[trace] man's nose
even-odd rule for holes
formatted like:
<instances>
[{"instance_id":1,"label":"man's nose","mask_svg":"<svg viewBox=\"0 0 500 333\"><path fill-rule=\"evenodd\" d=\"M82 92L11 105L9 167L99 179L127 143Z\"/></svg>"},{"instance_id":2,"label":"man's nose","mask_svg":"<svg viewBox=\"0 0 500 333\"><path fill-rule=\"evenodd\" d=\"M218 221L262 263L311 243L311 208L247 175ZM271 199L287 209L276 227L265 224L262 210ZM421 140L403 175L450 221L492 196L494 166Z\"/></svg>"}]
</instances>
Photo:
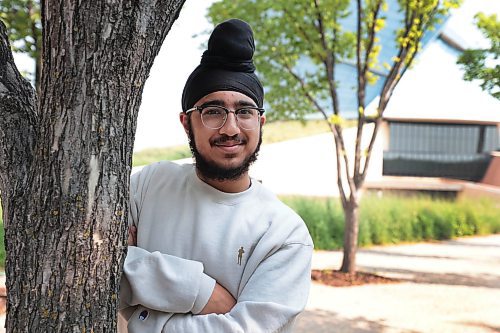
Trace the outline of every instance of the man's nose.
<instances>
[{"instance_id":1,"label":"man's nose","mask_svg":"<svg viewBox=\"0 0 500 333\"><path fill-rule=\"evenodd\" d=\"M230 137L231 137L240 133L241 131L238 125L236 116L233 112L229 112L227 116L227 118L224 124L220 129L219 132L220 134L224 134Z\"/></svg>"}]
</instances>

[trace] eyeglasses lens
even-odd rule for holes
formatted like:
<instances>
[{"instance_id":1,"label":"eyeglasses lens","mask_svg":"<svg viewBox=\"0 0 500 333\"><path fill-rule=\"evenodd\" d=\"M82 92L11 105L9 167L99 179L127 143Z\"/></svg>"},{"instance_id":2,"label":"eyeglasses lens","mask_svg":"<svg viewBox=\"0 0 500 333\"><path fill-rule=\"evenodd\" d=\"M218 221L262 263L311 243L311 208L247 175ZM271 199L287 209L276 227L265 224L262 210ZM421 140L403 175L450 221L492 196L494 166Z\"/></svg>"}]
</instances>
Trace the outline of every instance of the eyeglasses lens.
<instances>
[{"instance_id":1,"label":"eyeglasses lens","mask_svg":"<svg viewBox=\"0 0 500 333\"><path fill-rule=\"evenodd\" d=\"M225 122L227 118L227 112L224 108L216 106L210 106L203 108L201 113L202 121L205 126L212 129L218 129L224 126ZM259 113L257 109L249 107L251 108L245 108L239 109L234 112L236 116L238 126L242 128L248 130L253 129L258 125L257 116Z\"/></svg>"}]
</instances>

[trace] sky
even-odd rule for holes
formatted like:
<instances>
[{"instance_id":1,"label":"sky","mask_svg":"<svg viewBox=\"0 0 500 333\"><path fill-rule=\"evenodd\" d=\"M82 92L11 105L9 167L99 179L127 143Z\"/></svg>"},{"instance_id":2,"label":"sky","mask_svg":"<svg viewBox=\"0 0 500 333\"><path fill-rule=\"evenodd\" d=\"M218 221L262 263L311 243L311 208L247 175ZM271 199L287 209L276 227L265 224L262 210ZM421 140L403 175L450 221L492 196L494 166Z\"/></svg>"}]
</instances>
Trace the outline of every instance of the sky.
<instances>
[{"instance_id":1,"label":"sky","mask_svg":"<svg viewBox=\"0 0 500 333\"><path fill-rule=\"evenodd\" d=\"M182 90L189 75L200 62L203 51L202 44L207 42L212 27L206 19L206 11L215 0L187 0L178 18L175 22L165 40L152 68L144 89L143 99L139 114L134 151L138 151L150 147L160 147L187 144L187 138L179 120L179 114L182 110L181 105Z\"/></svg>"},{"instance_id":2,"label":"sky","mask_svg":"<svg viewBox=\"0 0 500 333\"><path fill-rule=\"evenodd\" d=\"M428 119L438 119L500 122L500 102L489 94L484 92L476 82L468 82L463 80L463 70L456 63L459 52L439 40L430 44L422 51L413 67L407 71L396 88L384 114L384 117ZM474 15L480 10L487 14L496 13L500 16L500 1L487 0L466 1L463 5L448 21L443 28L442 32L457 41L466 48L473 48L488 47L488 42L472 24Z\"/></svg>"},{"instance_id":3,"label":"sky","mask_svg":"<svg viewBox=\"0 0 500 333\"><path fill-rule=\"evenodd\" d=\"M206 42L212 27L206 19L206 10L216 0L187 0L181 12L179 18L175 21L154 63L144 89L142 103L139 114L134 151L138 151L151 147L161 147L178 145L187 143L187 139L179 120L179 114L181 110L181 100L182 90L188 76L199 63L203 51L202 44ZM446 24L447 29L464 39L468 47L484 46L485 40L473 24L473 16L480 11L500 14L500 0L465 0L460 9L456 11ZM29 68L30 62L22 56L15 56L16 62L19 68Z\"/></svg>"}]
</instances>

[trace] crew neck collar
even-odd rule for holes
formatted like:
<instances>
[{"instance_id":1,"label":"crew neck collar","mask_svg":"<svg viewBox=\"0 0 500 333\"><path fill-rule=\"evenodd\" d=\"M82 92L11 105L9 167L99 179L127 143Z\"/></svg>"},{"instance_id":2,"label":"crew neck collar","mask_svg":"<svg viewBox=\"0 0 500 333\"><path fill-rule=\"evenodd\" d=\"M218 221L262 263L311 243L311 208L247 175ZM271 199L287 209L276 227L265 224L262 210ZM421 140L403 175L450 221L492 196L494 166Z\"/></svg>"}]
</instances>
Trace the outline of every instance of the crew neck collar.
<instances>
[{"instance_id":1,"label":"crew neck collar","mask_svg":"<svg viewBox=\"0 0 500 333\"><path fill-rule=\"evenodd\" d=\"M189 172L189 178L194 187L209 198L215 202L223 204L232 205L237 204L247 199L253 192L258 191L259 183L253 179L250 179L250 187L245 190L241 192L233 193L224 192L219 190L205 182L199 178L196 172L196 168L194 164L191 164Z\"/></svg>"}]
</instances>

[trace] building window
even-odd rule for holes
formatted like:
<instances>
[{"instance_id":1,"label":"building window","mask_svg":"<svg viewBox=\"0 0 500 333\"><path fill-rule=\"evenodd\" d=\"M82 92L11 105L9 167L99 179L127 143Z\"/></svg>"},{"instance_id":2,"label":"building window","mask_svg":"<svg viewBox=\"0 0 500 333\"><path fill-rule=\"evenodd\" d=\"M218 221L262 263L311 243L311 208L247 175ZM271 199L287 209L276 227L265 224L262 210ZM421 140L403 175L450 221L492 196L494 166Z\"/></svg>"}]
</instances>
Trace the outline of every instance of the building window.
<instances>
[{"instance_id":1,"label":"building window","mask_svg":"<svg viewBox=\"0 0 500 333\"><path fill-rule=\"evenodd\" d=\"M477 181L481 179L485 172L490 159L490 152L499 149L499 134L496 126L492 125L433 123L392 122L389 125L389 150L384 152L384 160L383 175L390 175L432 177L443 177Z\"/></svg>"}]
</instances>

